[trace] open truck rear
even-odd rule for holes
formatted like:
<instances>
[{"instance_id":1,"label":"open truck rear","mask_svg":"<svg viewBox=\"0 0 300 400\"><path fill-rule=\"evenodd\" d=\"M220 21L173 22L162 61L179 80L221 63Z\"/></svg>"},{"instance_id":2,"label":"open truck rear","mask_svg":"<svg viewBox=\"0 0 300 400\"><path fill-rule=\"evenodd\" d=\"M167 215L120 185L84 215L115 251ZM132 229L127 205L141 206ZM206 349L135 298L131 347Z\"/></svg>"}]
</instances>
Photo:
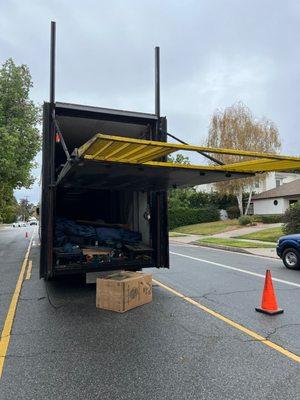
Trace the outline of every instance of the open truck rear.
<instances>
[{"instance_id":1,"label":"open truck rear","mask_svg":"<svg viewBox=\"0 0 300 400\"><path fill-rule=\"evenodd\" d=\"M166 190L168 185L167 177L162 178L159 171L153 171L139 165L134 165L88 160L78 156L78 149L99 132L115 136L161 141L166 140L166 135L157 134L157 116L153 114L119 111L87 106L55 103L55 125L50 103L44 103L43 120L43 155L42 178L41 223L41 246L40 275L46 279L59 274L82 273L105 270L122 269L134 270L150 267L169 267L168 241L167 204ZM57 125L63 134L64 145L71 151L69 160L57 136ZM166 118L161 118L161 124L166 126Z\"/></svg>"}]
</instances>

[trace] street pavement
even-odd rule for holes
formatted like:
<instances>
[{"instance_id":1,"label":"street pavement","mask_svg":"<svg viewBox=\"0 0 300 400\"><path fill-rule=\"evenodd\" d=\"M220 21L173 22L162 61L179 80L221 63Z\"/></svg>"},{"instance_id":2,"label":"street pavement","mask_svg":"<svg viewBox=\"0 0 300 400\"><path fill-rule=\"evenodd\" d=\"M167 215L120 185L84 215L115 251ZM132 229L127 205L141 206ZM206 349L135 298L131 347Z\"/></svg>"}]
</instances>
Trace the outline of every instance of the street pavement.
<instances>
[{"instance_id":1,"label":"street pavement","mask_svg":"<svg viewBox=\"0 0 300 400\"><path fill-rule=\"evenodd\" d=\"M170 245L171 270L153 270L155 281L153 291L153 302L123 314L95 309L95 285L85 285L74 278L51 282L40 281L38 274L38 262L39 250L36 234L29 259L33 262L31 278L24 281L14 321L0 385L0 400L23 399L37 400L44 399L131 399L294 399L299 398L300 389L299 376L299 363L288 355L300 353L300 311L299 307L300 271L285 270L280 260L259 257L183 244ZM29 240L25 238L25 228L0 230L0 323L3 327ZM272 317L257 313L254 308L259 305L266 267L271 269L279 304L285 310L284 314ZM238 327L246 327L290 352L286 354L268 346L262 340L256 340ZM224 316L224 321L207 311L210 310ZM230 325L227 321L235 321L237 325ZM196 303L187 302L187 298Z\"/></svg>"}]
</instances>

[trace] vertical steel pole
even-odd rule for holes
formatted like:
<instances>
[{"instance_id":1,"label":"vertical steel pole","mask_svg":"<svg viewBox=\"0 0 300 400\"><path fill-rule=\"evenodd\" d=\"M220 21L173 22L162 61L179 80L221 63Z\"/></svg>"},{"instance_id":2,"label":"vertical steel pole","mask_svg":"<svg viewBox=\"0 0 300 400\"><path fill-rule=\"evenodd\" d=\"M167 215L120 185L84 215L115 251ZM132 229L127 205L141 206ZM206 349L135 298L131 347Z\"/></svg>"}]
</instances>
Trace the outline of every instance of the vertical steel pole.
<instances>
[{"instance_id":1,"label":"vertical steel pole","mask_svg":"<svg viewBox=\"0 0 300 400\"><path fill-rule=\"evenodd\" d=\"M160 120L160 49L157 45L157 47L155 47L155 113L158 119L156 130L156 140L159 140Z\"/></svg>"},{"instance_id":2,"label":"vertical steel pole","mask_svg":"<svg viewBox=\"0 0 300 400\"><path fill-rule=\"evenodd\" d=\"M54 122L55 118L55 70L56 36L56 22L51 21L51 26L50 49L50 148L49 148L51 163L51 184L53 184L55 180L55 166L54 168L55 162L55 126Z\"/></svg>"},{"instance_id":3,"label":"vertical steel pole","mask_svg":"<svg viewBox=\"0 0 300 400\"><path fill-rule=\"evenodd\" d=\"M154 246L156 249L156 260L157 266L161 266L161 222L161 194L162 193L158 192L153 193L153 198L152 202L153 206L153 215L155 222L155 232L153 232L154 237L153 238ZM157 117L157 120L154 140L158 141L161 140L160 135L160 49L157 45L155 48L155 113Z\"/></svg>"},{"instance_id":4,"label":"vertical steel pole","mask_svg":"<svg viewBox=\"0 0 300 400\"><path fill-rule=\"evenodd\" d=\"M51 28L50 49L50 103L52 108L54 108L55 98L55 58L56 38L56 22L52 21L51 22Z\"/></svg>"}]
</instances>

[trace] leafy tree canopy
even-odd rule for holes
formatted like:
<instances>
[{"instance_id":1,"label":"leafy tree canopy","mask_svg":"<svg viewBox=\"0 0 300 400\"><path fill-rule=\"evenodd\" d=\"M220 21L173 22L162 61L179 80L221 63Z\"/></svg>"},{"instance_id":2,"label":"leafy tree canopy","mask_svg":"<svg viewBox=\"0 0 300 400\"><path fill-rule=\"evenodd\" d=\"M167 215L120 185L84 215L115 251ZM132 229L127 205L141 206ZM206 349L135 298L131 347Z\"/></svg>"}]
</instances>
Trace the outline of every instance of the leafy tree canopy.
<instances>
[{"instance_id":1,"label":"leafy tree canopy","mask_svg":"<svg viewBox=\"0 0 300 400\"><path fill-rule=\"evenodd\" d=\"M281 145L278 129L272 121L265 118L261 119L255 119L249 108L240 102L223 110L218 110L213 114L210 125L207 141L207 146L216 147L249 150L262 152L275 153L280 149ZM256 182L264 178L262 174L255 177L216 183L215 188L222 193L230 193L236 195L240 209L241 215L244 213L243 206L243 193L250 192L245 213L247 213L251 199L253 187ZM218 154L218 159L226 164L247 160L247 158L233 155Z\"/></svg>"},{"instance_id":2,"label":"leafy tree canopy","mask_svg":"<svg viewBox=\"0 0 300 400\"><path fill-rule=\"evenodd\" d=\"M24 65L17 66L12 59L8 59L0 68L0 175L0 196L3 191L11 190L22 187L30 187L34 180L30 172L34 165L33 160L40 148L40 137L38 127L40 120L40 111L29 98L30 90L32 86L32 81L28 66Z\"/></svg>"}]
</instances>

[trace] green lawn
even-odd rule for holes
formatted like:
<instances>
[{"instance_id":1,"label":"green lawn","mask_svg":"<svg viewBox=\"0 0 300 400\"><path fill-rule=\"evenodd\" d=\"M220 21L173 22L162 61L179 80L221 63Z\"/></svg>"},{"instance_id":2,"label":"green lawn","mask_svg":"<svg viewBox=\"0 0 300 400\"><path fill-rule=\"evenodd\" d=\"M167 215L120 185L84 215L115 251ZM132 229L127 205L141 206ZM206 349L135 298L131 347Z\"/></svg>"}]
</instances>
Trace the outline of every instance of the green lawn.
<instances>
[{"instance_id":1,"label":"green lawn","mask_svg":"<svg viewBox=\"0 0 300 400\"><path fill-rule=\"evenodd\" d=\"M213 222L196 224L179 227L173 230L172 232L178 232L186 234L210 235L238 229L244 227L239 224L237 219L232 220L218 221Z\"/></svg>"},{"instance_id":2,"label":"green lawn","mask_svg":"<svg viewBox=\"0 0 300 400\"><path fill-rule=\"evenodd\" d=\"M243 241L236 239L215 238L207 238L198 240L199 245L200 244L214 244L228 246L243 248L274 248L274 245L270 243L271 244L264 243L260 243L248 241Z\"/></svg>"},{"instance_id":3,"label":"green lawn","mask_svg":"<svg viewBox=\"0 0 300 400\"><path fill-rule=\"evenodd\" d=\"M259 240L269 242L276 242L280 236L284 234L281 227L276 227L278 228L268 228L254 233L238 236L238 238L247 239Z\"/></svg>"}]
</instances>

